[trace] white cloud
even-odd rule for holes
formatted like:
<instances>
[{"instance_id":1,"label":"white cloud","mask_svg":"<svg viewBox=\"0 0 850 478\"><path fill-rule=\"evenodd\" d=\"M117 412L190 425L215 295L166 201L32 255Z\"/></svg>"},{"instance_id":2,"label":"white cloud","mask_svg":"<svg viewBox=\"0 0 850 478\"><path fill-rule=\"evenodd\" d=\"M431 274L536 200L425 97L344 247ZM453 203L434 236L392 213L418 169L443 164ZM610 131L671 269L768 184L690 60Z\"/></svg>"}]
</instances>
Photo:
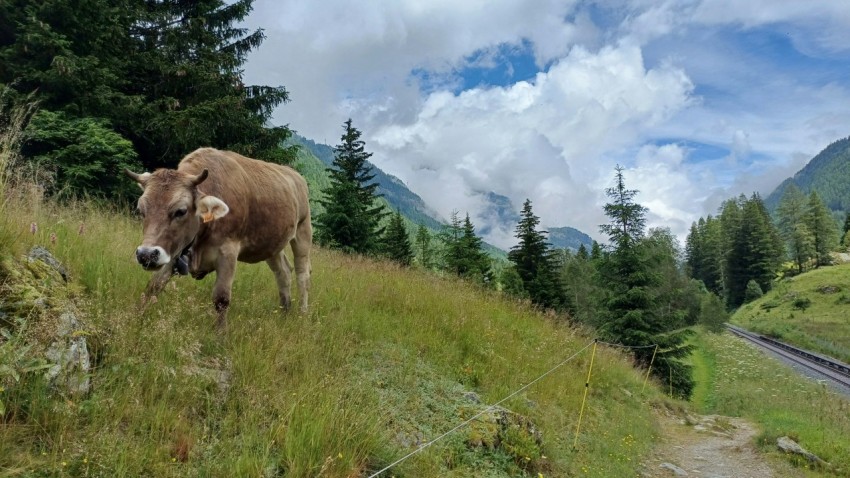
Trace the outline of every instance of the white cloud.
<instances>
[{"instance_id":1,"label":"white cloud","mask_svg":"<svg viewBox=\"0 0 850 478\"><path fill-rule=\"evenodd\" d=\"M645 69L639 47L626 45L604 48L595 54L578 47L531 83L522 81L510 87L468 90L456 96L445 92L433 93L425 101L417 120L408 125L393 125L380 128L370 136L376 164L398 175L415 189L430 204L446 216L453 209L470 212L474 220L487 221L480 213L483 207L481 193L492 191L508 196L518 209L526 197L531 199L536 213L545 225L571 225L594 235L600 223L601 197L600 177L607 178L612 174L614 163L606 155L626 148L647 129L662 122L687 105L692 85L683 72L667 64L651 70ZM420 173L422 169L440 172L425 180ZM487 237L505 248L504 238ZM485 222L480 228L496 227Z\"/></svg>"},{"instance_id":2,"label":"white cloud","mask_svg":"<svg viewBox=\"0 0 850 478\"><path fill-rule=\"evenodd\" d=\"M734 0L615 0L592 5L605 17L579 0L504 1L388 0L369 2L290 0L258 0L247 26L266 28L267 42L249 57L245 82L287 86L293 101L276 111L275 123L288 124L306 137L333 145L339 141L343 121L350 117L362 132L376 164L399 177L445 217L453 210L469 211L478 229L494 227L487 239L506 248L514 241L512 226L497 227L482 194L491 191L508 196L518 210L525 198L531 198L544 226L574 226L598 238L605 188L611 185L614 163L626 165L628 187L642 191L638 199L650 208L649 225L669 228L680 237L698 216L713 213L722 200L741 193L768 192L829 143L850 133L850 90L846 74L794 68L741 44L736 32L781 27L801 53L836 59L850 50L845 40L850 18L846 1ZM538 64L549 68L532 79L501 87L468 89L457 94L461 71L472 54L479 68L501 61L500 48L530 44ZM704 143L729 152L725 157L695 159L688 142ZM428 90L421 90L414 71L428 72Z\"/></svg>"}]
</instances>

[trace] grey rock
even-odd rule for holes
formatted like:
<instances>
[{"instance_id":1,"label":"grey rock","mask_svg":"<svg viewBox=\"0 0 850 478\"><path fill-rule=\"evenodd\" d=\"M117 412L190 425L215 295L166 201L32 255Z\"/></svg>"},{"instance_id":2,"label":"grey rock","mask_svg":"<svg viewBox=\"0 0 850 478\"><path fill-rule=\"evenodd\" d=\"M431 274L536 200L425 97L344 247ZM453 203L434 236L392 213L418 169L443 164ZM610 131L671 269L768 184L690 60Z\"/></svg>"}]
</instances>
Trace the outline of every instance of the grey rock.
<instances>
[{"instance_id":1,"label":"grey rock","mask_svg":"<svg viewBox=\"0 0 850 478\"><path fill-rule=\"evenodd\" d=\"M660 468L667 470L671 472L676 476L688 476L688 473L683 469L671 463L665 462L660 465Z\"/></svg>"},{"instance_id":2,"label":"grey rock","mask_svg":"<svg viewBox=\"0 0 850 478\"><path fill-rule=\"evenodd\" d=\"M797 455L802 457L812 464L821 467L828 468L829 464L814 454L808 451L792 439L786 436L777 438L777 446L779 450L787 454Z\"/></svg>"},{"instance_id":3,"label":"grey rock","mask_svg":"<svg viewBox=\"0 0 850 478\"><path fill-rule=\"evenodd\" d=\"M66 268L46 249L40 246L34 246L27 255L27 260L33 261L38 260L43 262L52 268L61 275L61 276L66 282L70 279Z\"/></svg>"}]
</instances>

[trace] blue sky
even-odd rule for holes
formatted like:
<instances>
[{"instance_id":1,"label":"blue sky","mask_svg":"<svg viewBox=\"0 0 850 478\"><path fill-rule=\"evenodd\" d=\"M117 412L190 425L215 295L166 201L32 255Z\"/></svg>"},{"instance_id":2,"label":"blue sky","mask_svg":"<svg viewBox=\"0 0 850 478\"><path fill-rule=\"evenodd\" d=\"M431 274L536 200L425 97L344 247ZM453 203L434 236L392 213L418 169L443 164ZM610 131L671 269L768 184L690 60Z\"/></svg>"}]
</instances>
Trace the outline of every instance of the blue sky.
<instances>
[{"instance_id":1,"label":"blue sky","mask_svg":"<svg viewBox=\"0 0 850 478\"><path fill-rule=\"evenodd\" d=\"M267 41L250 56L244 73L248 82L287 86L293 100L276 111L273 119L316 141L337 144L347 117L361 130L376 165L397 176L444 216L467 211L489 241L505 248L513 244L513 225L489 223L487 191L509 197L517 210L528 197L544 227L573 226L600 240L598 225L603 223L604 190L612 181L615 164L624 165L628 187L640 190L637 200L649 208L648 225L667 228L683 239L691 222L715 211L723 199L756 191L766 194L831 142L850 135L850 12L845 1L750 0L606 1L547 0L453 1L388 0L367 2L291 0L257 0L247 26L265 28Z\"/></svg>"}]
</instances>

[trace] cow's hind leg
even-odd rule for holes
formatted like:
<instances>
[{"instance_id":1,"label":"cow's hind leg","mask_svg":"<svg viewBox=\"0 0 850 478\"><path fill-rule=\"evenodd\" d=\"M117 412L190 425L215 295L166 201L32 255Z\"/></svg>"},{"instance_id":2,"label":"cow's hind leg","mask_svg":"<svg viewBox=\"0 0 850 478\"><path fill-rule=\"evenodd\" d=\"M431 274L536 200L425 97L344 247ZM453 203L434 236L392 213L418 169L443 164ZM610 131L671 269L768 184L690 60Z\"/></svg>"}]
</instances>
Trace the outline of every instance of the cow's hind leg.
<instances>
[{"instance_id":1,"label":"cow's hind leg","mask_svg":"<svg viewBox=\"0 0 850 478\"><path fill-rule=\"evenodd\" d=\"M293 251L297 284L299 292L300 306L301 312L306 312L308 308L308 297L310 285L311 266L310 257L310 252L312 244L312 229L309 216L298 225L295 238L292 239L291 244Z\"/></svg>"},{"instance_id":2,"label":"cow's hind leg","mask_svg":"<svg viewBox=\"0 0 850 478\"><path fill-rule=\"evenodd\" d=\"M285 310L289 310L291 303L291 267L286 256L283 250L266 261L273 272L278 286L281 307Z\"/></svg>"}]
</instances>

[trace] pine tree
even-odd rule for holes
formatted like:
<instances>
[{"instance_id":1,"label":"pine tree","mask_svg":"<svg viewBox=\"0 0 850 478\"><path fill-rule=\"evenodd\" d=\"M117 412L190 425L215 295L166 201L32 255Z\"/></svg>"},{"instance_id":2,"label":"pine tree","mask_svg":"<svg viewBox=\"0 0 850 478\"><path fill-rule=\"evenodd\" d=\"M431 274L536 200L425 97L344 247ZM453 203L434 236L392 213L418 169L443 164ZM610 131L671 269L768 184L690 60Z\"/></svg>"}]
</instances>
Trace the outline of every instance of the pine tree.
<instances>
[{"instance_id":1,"label":"pine tree","mask_svg":"<svg viewBox=\"0 0 850 478\"><path fill-rule=\"evenodd\" d=\"M0 81L18 92L17 101L25 101L31 92L48 119L27 126L30 142L24 146L23 157L29 161L50 161L57 158L75 159L76 163L66 167L65 159L56 164L60 186L83 189L90 194L119 195L120 189L111 184L122 167L140 168L174 167L183 155L201 146L212 146L271 161L287 162L294 158L294 149L280 147L290 134L289 128L268 126L273 109L288 100L288 92L282 87L244 85L242 68L249 52L260 45L264 33L236 27L250 12L253 0L226 2L222 0L87 0L82 2L14 0L0 3ZM107 147L103 140L119 143L131 142L133 155L123 147Z\"/></svg>"},{"instance_id":2,"label":"pine tree","mask_svg":"<svg viewBox=\"0 0 850 478\"><path fill-rule=\"evenodd\" d=\"M658 294L661 278L657 271L659 255L651 253L650 242L643 241L646 209L634 201L637 191L626 189L622 167L617 166L614 187L605 190L611 201L605 205L605 211L610 220L608 224L601 225L599 229L609 237L611 250L602 260L600 268L600 278L609 295L604 298L603 325L599 333L609 340L636 348L631 349L637 361L647 367L655 350L649 345L658 344L658 350L652 370L666 382L670 379L677 396L688 398L694 385L689 366L680 360L690 354L691 348L686 342L688 334L687 330L675 330L676 324L672 324L661 315L661 302Z\"/></svg>"},{"instance_id":3,"label":"pine tree","mask_svg":"<svg viewBox=\"0 0 850 478\"><path fill-rule=\"evenodd\" d=\"M445 263L448 270L457 275L489 286L494 283L490 257L483 251L483 240L476 235L474 227L468 214L462 222L458 217L457 212L452 212L450 224L441 236L445 244Z\"/></svg>"},{"instance_id":4,"label":"pine tree","mask_svg":"<svg viewBox=\"0 0 850 478\"><path fill-rule=\"evenodd\" d=\"M317 237L321 243L353 253L364 254L376 253L385 231L380 222L387 214L376 200L380 195L376 194L377 183L367 184L375 177L367 160L372 154L365 151L364 142L359 139L362 133L352 126L352 120L348 119L344 124L345 131L341 138L341 144L335 147L335 157L332 168L328 168L331 183L325 192L325 198L319 202L325 207L325 212L317 218Z\"/></svg>"},{"instance_id":5,"label":"pine tree","mask_svg":"<svg viewBox=\"0 0 850 478\"><path fill-rule=\"evenodd\" d=\"M384 238L384 243L383 252L389 259L398 263L404 266L411 266L414 256L408 232L399 209L395 214L391 216Z\"/></svg>"},{"instance_id":6,"label":"pine tree","mask_svg":"<svg viewBox=\"0 0 850 478\"><path fill-rule=\"evenodd\" d=\"M806 218L806 222L813 238L814 253L816 261L816 267L831 264L830 252L834 250L838 243L838 233L836 224L829 211L820 198L816 191L812 191L809 196Z\"/></svg>"},{"instance_id":7,"label":"pine tree","mask_svg":"<svg viewBox=\"0 0 850 478\"><path fill-rule=\"evenodd\" d=\"M566 295L558 272L560 268L556 262L556 252L551 249L546 237L546 232L536 230L541 220L533 213L531 201L526 199L521 214L521 218L516 228L515 237L520 241L508 253L509 260L514 263L514 267L522 280L523 286L533 303L544 308L561 309L566 307Z\"/></svg>"},{"instance_id":8,"label":"pine tree","mask_svg":"<svg viewBox=\"0 0 850 478\"><path fill-rule=\"evenodd\" d=\"M432 244L432 237L427 227L422 224L420 224L417 229L415 241L418 263L423 267L429 269L434 267L434 252Z\"/></svg>"},{"instance_id":9,"label":"pine tree","mask_svg":"<svg viewBox=\"0 0 850 478\"><path fill-rule=\"evenodd\" d=\"M786 243L787 249L796 265L799 274L804 272L805 265L813 256L815 252L814 243L814 237L807 223L807 205L805 196L795 184L791 183L785 190L776 211L778 228Z\"/></svg>"}]
</instances>

